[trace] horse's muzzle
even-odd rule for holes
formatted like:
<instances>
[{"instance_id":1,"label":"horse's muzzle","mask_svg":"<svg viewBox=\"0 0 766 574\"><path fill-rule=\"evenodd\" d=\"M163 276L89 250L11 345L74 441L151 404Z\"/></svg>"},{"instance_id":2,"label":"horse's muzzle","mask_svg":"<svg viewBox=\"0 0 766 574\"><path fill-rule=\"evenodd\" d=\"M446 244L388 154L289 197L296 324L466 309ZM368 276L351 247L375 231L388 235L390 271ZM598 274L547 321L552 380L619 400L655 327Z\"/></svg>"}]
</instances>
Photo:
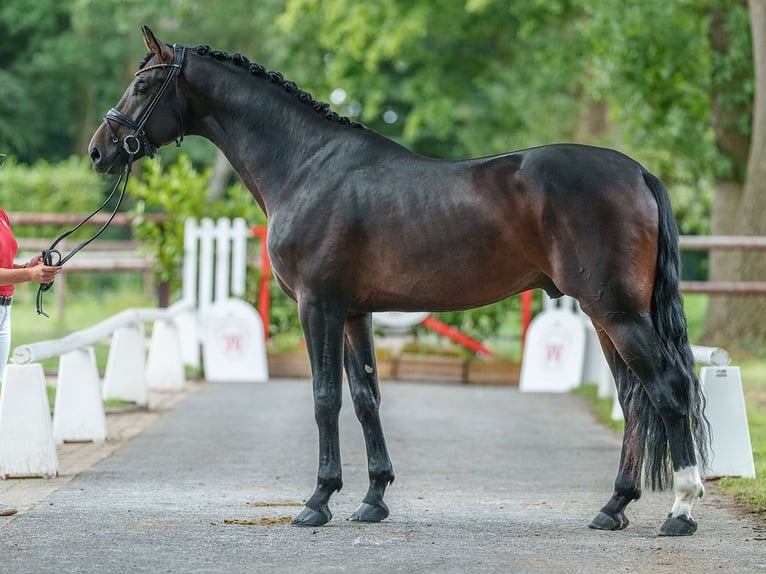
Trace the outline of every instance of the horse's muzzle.
<instances>
[{"instance_id":1,"label":"horse's muzzle","mask_svg":"<svg viewBox=\"0 0 766 574\"><path fill-rule=\"evenodd\" d=\"M124 159L117 149L106 152L97 144L91 143L89 150L89 156L93 169L98 173L103 173L113 175L117 175L123 172L124 166Z\"/></svg>"}]
</instances>

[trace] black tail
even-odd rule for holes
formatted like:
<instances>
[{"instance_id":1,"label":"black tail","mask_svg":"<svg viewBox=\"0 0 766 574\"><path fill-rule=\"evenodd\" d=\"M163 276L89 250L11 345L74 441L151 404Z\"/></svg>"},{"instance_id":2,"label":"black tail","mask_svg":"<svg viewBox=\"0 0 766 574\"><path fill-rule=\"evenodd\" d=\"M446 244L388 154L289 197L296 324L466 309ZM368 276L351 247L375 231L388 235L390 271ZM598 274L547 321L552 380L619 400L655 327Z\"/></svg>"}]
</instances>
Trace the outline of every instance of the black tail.
<instances>
[{"instance_id":1,"label":"black tail","mask_svg":"<svg viewBox=\"0 0 766 574\"><path fill-rule=\"evenodd\" d=\"M688 339L686 319L679 290L679 270L678 229L671 207L668 192L658 178L644 170L643 176L657 203L659 212L659 230L657 264L652 301L651 316L656 330L668 353L677 363L684 373L686 382L685 397L693 435L696 444L698 464L702 470L706 467L709 438L709 424L704 414L705 400L694 366L694 360ZM644 455L645 483L653 489L663 489L671 484L672 469L665 427L659 415L641 386L636 380L631 406L639 418L638 425L640 429L640 448Z\"/></svg>"}]
</instances>

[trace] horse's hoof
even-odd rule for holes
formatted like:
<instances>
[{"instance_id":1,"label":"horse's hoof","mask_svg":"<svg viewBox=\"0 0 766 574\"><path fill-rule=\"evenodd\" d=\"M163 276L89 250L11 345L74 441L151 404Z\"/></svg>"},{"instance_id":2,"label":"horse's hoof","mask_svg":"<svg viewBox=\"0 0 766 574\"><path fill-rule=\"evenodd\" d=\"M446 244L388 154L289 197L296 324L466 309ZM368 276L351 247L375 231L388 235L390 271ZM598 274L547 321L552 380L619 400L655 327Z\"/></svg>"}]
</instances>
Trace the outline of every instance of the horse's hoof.
<instances>
[{"instance_id":1,"label":"horse's hoof","mask_svg":"<svg viewBox=\"0 0 766 574\"><path fill-rule=\"evenodd\" d=\"M669 515L667 519L661 528L659 535L662 536L689 536L695 533L697 529L697 523L689 514L684 514L676 517Z\"/></svg>"},{"instance_id":2,"label":"horse's hoof","mask_svg":"<svg viewBox=\"0 0 766 574\"><path fill-rule=\"evenodd\" d=\"M327 506L325 506L319 511L313 509L307 506L305 506L297 516L292 520L292 525L297 526L307 526L312 527L324 525L332 518L332 514Z\"/></svg>"},{"instance_id":3,"label":"horse's hoof","mask_svg":"<svg viewBox=\"0 0 766 574\"><path fill-rule=\"evenodd\" d=\"M615 517L611 516L605 512L601 511L593 520L590 524L589 527L593 529L604 530L621 530L627 528L629 521L624 513L620 513Z\"/></svg>"},{"instance_id":4,"label":"horse's hoof","mask_svg":"<svg viewBox=\"0 0 766 574\"><path fill-rule=\"evenodd\" d=\"M363 502L357 510L352 514L351 519L352 521L365 522L380 522L389 516L389 510L386 504L381 500L378 504L374 505Z\"/></svg>"}]
</instances>

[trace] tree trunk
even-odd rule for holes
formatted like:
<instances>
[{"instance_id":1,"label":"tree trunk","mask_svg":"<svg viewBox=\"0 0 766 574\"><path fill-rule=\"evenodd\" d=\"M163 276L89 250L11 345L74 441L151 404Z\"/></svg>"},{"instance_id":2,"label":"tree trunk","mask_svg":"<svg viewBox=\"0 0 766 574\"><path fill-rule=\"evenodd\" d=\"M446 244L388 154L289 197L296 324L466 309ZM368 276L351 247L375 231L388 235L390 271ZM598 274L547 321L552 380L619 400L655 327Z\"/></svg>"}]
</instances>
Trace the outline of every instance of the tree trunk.
<instances>
[{"instance_id":1,"label":"tree trunk","mask_svg":"<svg viewBox=\"0 0 766 574\"><path fill-rule=\"evenodd\" d=\"M749 4L752 30L755 79L755 98L753 115L752 134L746 181L740 206L739 222L741 235L766 235L766 151L766 0L750 0ZM741 343L758 345L766 341L766 297L740 299L733 305L730 320L729 333ZM740 262L736 271L737 278L743 280L762 280L766 275L766 254L751 251L742 253L734 260Z\"/></svg>"},{"instance_id":2,"label":"tree trunk","mask_svg":"<svg viewBox=\"0 0 766 574\"><path fill-rule=\"evenodd\" d=\"M213 201L217 201L223 198L228 181L234 173L234 171L224 154L218 149L212 173L209 181L207 185L208 191L208 200Z\"/></svg>"},{"instance_id":3,"label":"tree trunk","mask_svg":"<svg viewBox=\"0 0 766 574\"><path fill-rule=\"evenodd\" d=\"M718 152L729 161L728 168L716 180L711 230L714 235L758 235L764 232L764 224L754 221L745 227L743 217L755 210L753 215L765 213L766 197L759 187L760 181L764 181L755 167L766 151L755 142L757 137L764 138L763 129L754 118L752 139L737 129L737 119L745 114L747 110L731 108L731 90L741 90L741 82L717 82L713 77L712 120ZM766 326L766 315L757 320L753 315L765 304L762 297L741 297L711 296L705 324L704 342L730 347L742 340L756 341L763 337L759 323ZM742 254L730 251L713 251L710 255L710 280L735 280L762 279L764 256L756 253ZM755 107L762 106L766 91L763 86L765 61L758 51L763 49L763 15L757 16L757 3L763 10L763 1L749 2L755 56L756 94ZM723 60L730 58L724 9L720 6L711 11L710 41L716 57ZM749 175L744 185L745 174ZM740 78L743 82L750 78Z\"/></svg>"},{"instance_id":4,"label":"tree trunk","mask_svg":"<svg viewBox=\"0 0 766 574\"><path fill-rule=\"evenodd\" d=\"M711 231L713 235L739 235L738 222L739 208L743 191L743 185L740 181L732 180L718 180L715 185L712 210ZM731 341L724 341L722 334L726 331L728 322L729 306L735 303L735 298L724 296L710 296L705 323L703 340L708 343L718 345L727 345ZM709 280L714 281L732 280L736 275L737 262L731 251L711 250L709 256Z\"/></svg>"}]
</instances>

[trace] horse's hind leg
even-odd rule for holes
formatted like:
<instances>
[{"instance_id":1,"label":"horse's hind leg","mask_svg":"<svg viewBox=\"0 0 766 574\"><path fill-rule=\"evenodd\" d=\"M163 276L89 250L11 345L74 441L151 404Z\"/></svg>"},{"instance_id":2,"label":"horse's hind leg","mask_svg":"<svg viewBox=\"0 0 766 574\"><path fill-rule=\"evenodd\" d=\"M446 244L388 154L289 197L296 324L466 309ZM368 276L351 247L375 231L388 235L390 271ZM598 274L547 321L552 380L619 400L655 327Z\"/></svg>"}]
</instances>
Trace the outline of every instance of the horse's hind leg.
<instances>
[{"instance_id":1,"label":"horse's hind leg","mask_svg":"<svg viewBox=\"0 0 766 574\"><path fill-rule=\"evenodd\" d=\"M345 348L344 361L356 415L362 426L366 447L368 461L369 489L362 503L352 516L352 520L364 522L378 522L389 516L389 511L383 500L385 489L394 479L393 468L389 457L379 416L380 395L378 384L370 314L347 318L345 329Z\"/></svg>"},{"instance_id":2,"label":"horse's hind leg","mask_svg":"<svg viewBox=\"0 0 766 574\"><path fill-rule=\"evenodd\" d=\"M622 530L630 524L624 510L629 503L640 498L641 494L640 480L643 454L635 437L636 415L630 408L633 386L641 383L629 372L625 363L616 351L611 341L599 327L595 324L602 348L617 386L618 398L624 414L625 424L619 468L612 497L590 524L591 528L603 530Z\"/></svg>"},{"instance_id":3,"label":"horse's hind leg","mask_svg":"<svg viewBox=\"0 0 766 574\"><path fill-rule=\"evenodd\" d=\"M641 395L641 389L634 389L629 412L635 411L638 418L631 433L641 444L646 462L645 473L654 488L663 488L665 483L666 455L668 447L673 468L675 503L660 533L664 535L689 535L696 531L697 525L691 515L693 502L704 494L704 489L697 464L696 448L692 432L690 415L694 398L689 395L692 384L686 379L690 376L680 365L680 360L671 356L660 339L648 314L619 313L611 315L601 323L616 349L629 368L639 379L645 395Z\"/></svg>"}]
</instances>

